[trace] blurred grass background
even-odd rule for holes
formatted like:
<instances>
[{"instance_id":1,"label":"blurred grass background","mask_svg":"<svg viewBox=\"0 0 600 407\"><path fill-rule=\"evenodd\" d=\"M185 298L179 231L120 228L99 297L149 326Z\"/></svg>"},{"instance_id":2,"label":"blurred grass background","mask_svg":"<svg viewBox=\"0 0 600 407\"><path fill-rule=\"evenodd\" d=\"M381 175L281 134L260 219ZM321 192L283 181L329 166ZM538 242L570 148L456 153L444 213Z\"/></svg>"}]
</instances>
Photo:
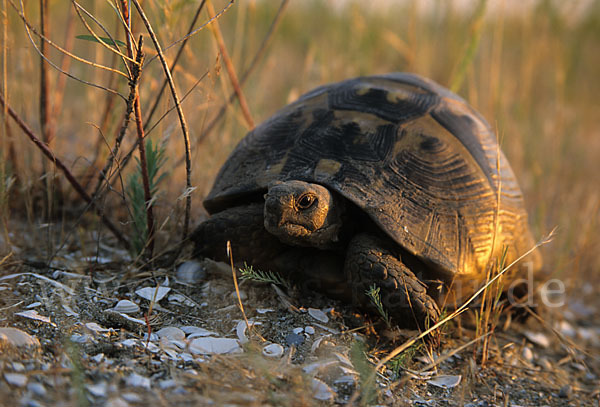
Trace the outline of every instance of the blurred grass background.
<instances>
[{"instance_id":1,"label":"blurred grass background","mask_svg":"<svg viewBox=\"0 0 600 407\"><path fill-rule=\"evenodd\" d=\"M400 71L416 72L449 87L459 74L461 63L468 61L458 93L479 110L495 129L524 191L534 233L538 238L558 226L556 240L544 248L545 269L574 287L590 287L600 273L600 101L600 1L557 1L543 0L522 2L491 0L487 2L423 1L412 0L383 2L291 0L263 58L243 88L256 124L261 122L285 104L318 85L355 76ZM196 221L204 215L200 204L219 168L236 143L248 131L237 103L232 104L220 125L204 138L204 129L232 89L212 34L207 28L191 39L173 76L182 97L203 74L208 74L182 103L192 135L193 171L193 211ZM76 174L84 174L97 151L101 155L100 169L109 151L98 133L107 93L68 79L62 109L54 118L57 130L53 150L68 163ZM22 22L9 4L8 8L7 65L6 88L10 104L39 133L39 57L29 42ZM277 0L237 1L219 21L238 76L248 67L281 4ZM162 184L158 203L159 225L181 203L176 200L184 188L183 148L177 116L174 110L150 134L155 141L167 138L169 182ZM11 122L10 136L2 129L2 151L6 158L11 144L18 156L15 167L20 181L11 199L24 201L10 210L13 219L29 207L29 219L36 219L34 200L27 193L40 175L40 154ZM147 1L142 3L164 47L184 36L199 1ZM164 77L149 40L145 42L147 57L140 84L143 118ZM73 61L69 71L82 79L111 86L126 94L128 84L123 78L111 81L109 74ZM67 2L50 1L50 39L64 45L68 23ZM74 40L73 53L91 60L124 69L106 49L93 42ZM114 11L105 3L89 0L80 2L122 41L125 35L118 29ZM124 102L116 99L104 136L111 144L124 112ZM39 26L38 2L26 2L25 16ZM160 109L163 113L173 106L169 94L161 98ZM51 69L51 89L55 88L60 74ZM145 32L142 25L134 13L134 32ZM74 34L87 34L82 24L76 20ZM51 59L59 64L62 55L51 49ZM135 138L132 126L125 145L131 145ZM167 235L177 226L173 219L163 233ZM482 18L477 19L477 7L488 8ZM475 45L472 59L464 59L470 46ZM171 61L177 47L172 47L165 55ZM228 2L215 1L215 9L222 9ZM205 10L200 20L208 20Z\"/></svg>"}]
</instances>

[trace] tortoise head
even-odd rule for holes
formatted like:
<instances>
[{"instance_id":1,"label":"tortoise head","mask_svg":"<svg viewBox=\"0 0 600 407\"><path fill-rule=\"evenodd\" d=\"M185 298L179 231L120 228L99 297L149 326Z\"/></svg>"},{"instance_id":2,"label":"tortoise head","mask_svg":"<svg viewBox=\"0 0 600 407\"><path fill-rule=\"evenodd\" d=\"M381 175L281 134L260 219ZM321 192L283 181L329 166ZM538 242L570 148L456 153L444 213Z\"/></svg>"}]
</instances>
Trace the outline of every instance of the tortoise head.
<instances>
[{"instance_id":1,"label":"tortoise head","mask_svg":"<svg viewBox=\"0 0 600 407\"><path fill-rule=\"evenodd\" d=\"M296 246L305 246L325 249L334 246L338 239L338 235L342 225L342 214L344 210L344 203L342 199L321 185L295 180L283 182L275 182L269 185L268 192L265 196L264 219L264 224L267 231L279 238L282 242Z\"/></svg>"}]
</instances>

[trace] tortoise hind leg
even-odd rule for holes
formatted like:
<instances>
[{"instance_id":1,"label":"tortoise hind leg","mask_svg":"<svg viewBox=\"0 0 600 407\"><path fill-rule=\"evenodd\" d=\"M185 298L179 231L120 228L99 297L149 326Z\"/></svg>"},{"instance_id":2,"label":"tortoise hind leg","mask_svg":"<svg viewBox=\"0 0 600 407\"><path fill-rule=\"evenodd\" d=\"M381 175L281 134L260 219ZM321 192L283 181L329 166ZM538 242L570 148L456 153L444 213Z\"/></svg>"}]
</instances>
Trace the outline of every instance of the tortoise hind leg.
<instances>
[{"instance_id":1,"label":"tortoise hind leg","mask_svg":"<svg viewBox=\"0 0 600 407\"><path fill-rule=\"evenodd\" d=\"M439 321L440 311L435 301L427 292L427 287L402 261L400 257L387 248L384 240L377 237L365 234L359 234L353 238L349 245L344 268L349 282L354 290L353 299L358 305L374 311L375 307L365 293L370 287L374 285L380 288L380 295L383 306L394 322L403 327L426 329Z\"/></svg>"}]
</instances>

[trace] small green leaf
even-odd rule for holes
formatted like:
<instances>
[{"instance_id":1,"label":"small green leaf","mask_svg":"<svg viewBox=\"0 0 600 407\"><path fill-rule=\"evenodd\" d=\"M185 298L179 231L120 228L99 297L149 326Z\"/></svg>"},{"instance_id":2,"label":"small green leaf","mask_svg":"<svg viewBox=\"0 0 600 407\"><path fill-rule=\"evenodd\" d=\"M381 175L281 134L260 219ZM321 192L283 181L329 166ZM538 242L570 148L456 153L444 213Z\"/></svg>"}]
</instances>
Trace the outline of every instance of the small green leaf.
<instances>
[{"instance_id":1,"label":"small green leaf","mask_svg":"<svg viewBox=\"0 0 600 407\"><path fill-rule=\"evenodd\" d=\"M118 45L126 46L126 44L120 40L116 40L114 41L109 38L103 37L97 37L101 40L108 45L115 45L115 41ZM100 43L97 38L91 35L79 35L75 37L78 39Z\"/></svg>"}]
</instances>

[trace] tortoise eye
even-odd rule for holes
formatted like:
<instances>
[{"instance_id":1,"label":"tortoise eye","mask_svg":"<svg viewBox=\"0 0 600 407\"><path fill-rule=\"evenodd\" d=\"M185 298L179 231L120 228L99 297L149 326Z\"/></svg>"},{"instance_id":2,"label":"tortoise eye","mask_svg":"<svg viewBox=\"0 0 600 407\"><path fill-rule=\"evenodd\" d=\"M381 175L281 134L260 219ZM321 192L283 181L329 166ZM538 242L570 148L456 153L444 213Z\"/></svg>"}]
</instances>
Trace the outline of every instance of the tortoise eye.
<instances>
[{"instance_id":1,"label":"tortoise eye","mask_svg":"<svg viewBox=\"0 0 600 407\"><path fill-rule=\"evenodd\" d=\"M300 196L296 202L296 204L297 208L302 209L302 210L307 209L313 205L316 201L317 200L315 196L311 194L305 194Z\"/></svg>"}]
</instances>

